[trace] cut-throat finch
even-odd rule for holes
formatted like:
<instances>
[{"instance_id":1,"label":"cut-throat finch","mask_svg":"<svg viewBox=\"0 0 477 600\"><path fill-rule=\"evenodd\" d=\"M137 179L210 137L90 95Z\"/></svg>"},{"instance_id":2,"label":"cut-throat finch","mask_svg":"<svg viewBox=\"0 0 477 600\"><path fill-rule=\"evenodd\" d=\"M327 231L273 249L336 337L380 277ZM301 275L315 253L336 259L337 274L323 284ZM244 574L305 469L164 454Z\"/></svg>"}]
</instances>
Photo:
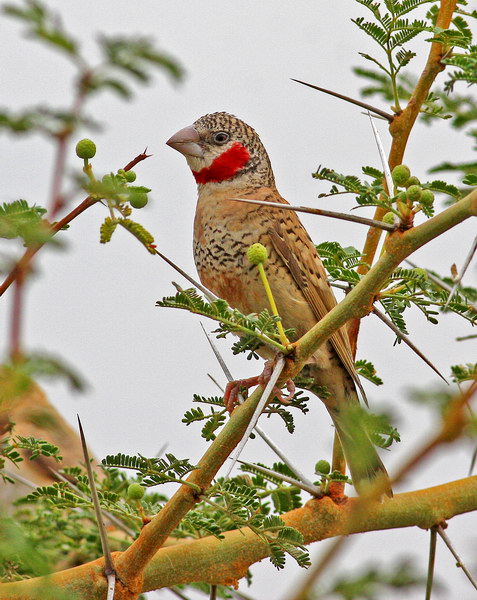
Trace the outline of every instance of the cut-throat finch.
<instances>
[{"instance_id":1,"label":"cut-throat finch","mask_svg":"<svg viewBox=\"0 0 477 600\"><path fill-rule=\"evenodd\" d=\"M191 126L183 128L170 138L167 144L184 155L198 186L198 198L194 226L194 258L201 281L209 289L245 314L258 313L270 306L257 269L247 258L247 249L258 241L268 249L267 274L284 328L293 328L297 340L337 304L320 258L307 232L294 211L230 201L229 198L245 198L287 204L277 190L269 157L254 129L236 117L223 112L202 116ZM387 473L356 411L359 401L356 387L361 387L355 368L346 329L342 328L332 335L311 357L304 370L312 383L310 388L321 396L338 433L355 487L359 492L378 476L387 481ZM262 356L270 358L269 350L263 349Z\"/></svg>"}]
</instances>

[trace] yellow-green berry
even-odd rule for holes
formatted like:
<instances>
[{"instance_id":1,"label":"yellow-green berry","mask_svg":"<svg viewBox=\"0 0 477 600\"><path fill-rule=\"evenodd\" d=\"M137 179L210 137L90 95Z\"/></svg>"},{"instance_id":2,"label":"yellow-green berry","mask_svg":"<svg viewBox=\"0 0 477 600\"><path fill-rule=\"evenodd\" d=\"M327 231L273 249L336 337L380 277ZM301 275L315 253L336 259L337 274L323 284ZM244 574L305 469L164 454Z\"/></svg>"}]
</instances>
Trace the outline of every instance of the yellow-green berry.
<instances>
[{"instance_id":1,"label":"yellow-green berry","mask_svg":"<svg viewBox=\"0 0 477 600\"><path fill-rule=\"evenodd\" d=\"M145 493L145 489L141 484L137 483L133 483L129 485L127 492L127 497L132 500L139 500L143 497Z\"/></svg>"},{"instance_id":2,"label":"yellow-green berry","mask_svg":"<svg viewBox=\"0 0 477 600\"><path fill-rule=\"evenodd\" d=\"M132 207L136 209L140 209L144 207L148 202L148 198L147 193L143 192L135 192L129 195L129 202Z\"/></svg>"},{"instance_id":3,"label":"yellow-green berry","mask_svg":"<svg viewBox=\"0 0 477 600\"><path fill-rule=\"evenodd\" d=\"M383 222L388 224L393 225L395 224L396 216L393 212L389 211L391 212L386 213L383 218Z\"/></svg>"},{"instance_id":4,"label":"yellow-green berry","mask_svg":"<svg viewBox=\"0 0 477 600\"><path fill-rule=\"evenodd\" d=\"M320 460L316 463L315 468L315 472L318 473L325 474L329 474L331 469L330 463L328 461L324 460Z\"/></svg>"},{"instance_id":5,"label":"yellow-green berry","mask_svg":"<svg viewBox=\"0 0 477 600\"><path fill-rule=\"evenodd\" d=\"M419 202L421 198L422 194L422 188L418 185L413 185L407 188L407 195L409 199L413 202Z\"/></svg>"},{"instance_id":6,"label":"yellow-green berry","mask_svg":"<svg viewBox=\"0 0 477 600\"><path fill-rule=\"evenodd\" d=\"M94 157L96 153L96 144L91 140L86 138L79 141L76 146L76 153L79 158L85 159L89 159Z\"/></svg>"},{"instance_id":7,"label":"yellow-green berry","mask_svg":"<svg viewBox=\"0 0 477 600\"><path fill-rule=\"evenodd\" d=\"M435 198L433 192L430 190L426 189L424 190L423 190L419 201L421 205L428 206L432 206Z\"/></svg>"},{"instance_id":8,"label":"yellow-green berry","mask_svg":"<svg viewBox=\"0 0 477 600\"><path fill-rule=\"evenodd\" d=\"M407 188L414 185L420 185L420 181L417 177L413 176L411 176L406 183L405 186Z\"/></svg>"},{"instance_id":9,"label":"yellow-green berry","mask_svg":"<svg viewBox=\"0 0 477 600\"><path fill-rule=\"evenodd\" d=\"M394 183L398 186L404 186L407 182L410 176L410 168L405 165L397 165L392 171L392 176Z\"/></svg>"},{"instance_id":10,"label":"yellow-green berry","mask_svg":"<svg viewBox=\"0 0 477 600\"><path fill-rule=\"evenodd\" d=\"M124 176L127 182L131 183L135 181L136 179L136 174L134 171L130 170L125 172L124 171Z\"/></svg>"},{"instance_id":11,"label":"yellow-green berry","mask_svg":"<svg viewBox=\"0 0 477 600\"><path fill-rule=\"evenodd\" d=\"M247 253L247 258L252 264L257 265L265 262L268 257L268 253L266 247L260 243L255 243L248 248Z\"/></svg>"}]
</instances>

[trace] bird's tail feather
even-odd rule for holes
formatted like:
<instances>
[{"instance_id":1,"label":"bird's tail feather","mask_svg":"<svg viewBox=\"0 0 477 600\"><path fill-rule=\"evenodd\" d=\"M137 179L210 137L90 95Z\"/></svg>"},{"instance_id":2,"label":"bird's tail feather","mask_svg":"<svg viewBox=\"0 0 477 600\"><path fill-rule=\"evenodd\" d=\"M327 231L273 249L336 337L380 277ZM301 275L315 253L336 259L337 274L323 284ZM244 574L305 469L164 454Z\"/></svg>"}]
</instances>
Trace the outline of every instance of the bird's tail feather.
<instances>
[{"instance_id":1,"label":"bird's tail feather","mask_svg":"<svg viewBox=\"0 0 477 600\"><path fill-rule=\"evenodd\" d=\"M341 443L355 489L362 494L368 486L382 479L386 495L392 497L392 492L387 471L377 452L376 448L370 438L363 423L362 412L357 405L347 407L340 407L339 411L329 410Z\"/></svg>"}]
</instances>

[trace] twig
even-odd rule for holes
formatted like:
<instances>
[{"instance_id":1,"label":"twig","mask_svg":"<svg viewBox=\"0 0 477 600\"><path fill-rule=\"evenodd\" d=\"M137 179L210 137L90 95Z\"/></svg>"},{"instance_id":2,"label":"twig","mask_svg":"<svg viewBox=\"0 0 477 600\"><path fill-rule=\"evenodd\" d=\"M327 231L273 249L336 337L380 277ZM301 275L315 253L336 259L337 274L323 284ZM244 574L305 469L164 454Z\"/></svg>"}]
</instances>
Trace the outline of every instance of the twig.
<instances>
[{"instance_id":1,"label":"twig","mask_svg":"<svg viewBox=\"0 0 477 600\"><path fill-rule=\"evenodd\" d=\"M266 206L275 207L280 209L289 210L322 216L336 218L342 220L354 222L377 228L391 232L396 230L396 226L378 220L361 217L354 215L321 209L313 208L302 206L294 206L286 204L243 198L228 198L228 200Z\"/></svg>"},{"instance_id":2,"label":"twig","mask_svg":"<svg viewBox=\"0 0 477 600\"><path fill-rule=\"evenodd\" d=\"M426 591L425 600L431 600L431 595L433 583L435 561L436 551L436 544L437 530L435 526L430 529L430 540L429 555L427 576L426 587Z\"/></svg>"},{"instance_id":3,"label":"twig","mask_svg":"<svg viewBox=\"0 0 477 600\"><path fill-rule=\"evenodd\" d=\"M454 557L457 561L456 566L461 568L475 589L477 589L477 581L472 575L466 567L457 553L451 542L449 538L440 524L437 528L437 532L443 540Z\"/></svg>"},{"instance_id":4,"label":"twig","mask_svg":"<svg viewBox=\"0 0 477 600\"><path fill-rule=\"evenodd\" d=\"M395 116L382 110L374 107L368 104L363 102L338 93L321 87L292 78L291 80L301 84L346 101L355 105L359 106L380 116L387 120L388 122L392 122Z\"/></svg>"},{"instance_id":5,"label":"twig","mask_svg":"<svg viewBox=\"0 0 477 600\"><path fill-rule=\"evenodd\" d=\"M133 159L125 166L123 170L125 171L129 171L130 170L140 162L154 155L150 154L147 154L147 146L143 152L138 155Z\"/></svg>"},{"instance_id":6,"label":"twig","mask_svg":"<svg viewBox=\"0 0 477 600\"><path fill-rule=\"evenodd\" d=\"M383 322L404 342L430 367L448 386L450 384L445 378L431 362L414 344L406 335L402 333L394 323L383 313L376 307L374 305L373 309L373 313Z\"/></svg>"},{"instance_id":7,"label":"twig","mask_svg":"<svg viewBox=\"0 0 477 600\"><path fill-rule=\"evenodd\" d=\"M293 473L305 484L312 487L315 487L311 481L298 469L292 464L284 452L280 448L257 424L255 427L255 431L272 450ZM229 382L234 381L233 377L225 362L213 341L201 322L201 327L226 377ZM223 392L224 392L223 388L215 381L213 377L209 374L209 376L219 388ZM241 395L238 395L239 403L243 403L243 399Z\"/></svg>"},{"instance_id":8,"label":"twig","mask_svg":"<svg viewBox=\"0 0 477 600\"><path fill-rule=\"evenodd\" d=\"M28 268L32 259L43 246L46 242L27 248L23 255L14 266L0 287L0 297L19 276L22 273ZM68 224L86 210L95 204L97 200L89 196L84 200L64 217L50 227L50 233L52 237L61 230L64 226ZM131 161L135 164L147 158L147 155L141 154Z\"/></svg>"},{"instance_id":9,"label":"twig","mask_svg":"<svg viewBox=\"0 0 477 600\"><path fill-rule=\"evenodd\" d=\"M477 235L474 239L468 254L460 271L458 276L455 281L453 286L450 291L448 298L445 305L442 310L445 312L454 294L461 282L464 275L467 270L474 255L477 249Z\"/></svg>"},{"instance_id":10,"label":"twig","mask_svg":"<svg viewBox=\"0 0 477 600\"><path fill-rule=\"evenodd\" d=\"M90 488L94 508L102 546L105 567L104 572L107 578L108 584L108 591L107 600L112 600L114 596L115 578L115 570L110 549L105 526L102 517L101 509L93 473L90 460L83 429L79 416L77 415L80 436Z\"/></svg>"},{"instance_id":11,"label":"twig","mask_svg":"<svg viewBox=\"0 0 477 600\"><path fill-rule=\"evenodd\" d=\"M201 291L207 297L210 302L213 302L219 298L209 290L203 286L189 275L177 265L170 259L156 249L155 248L155 253L160 257L179 273L186 279Z\"/></svg>"},{"instance_id":12,"label":"twig","mask_svg":"<svg viewBox=\"0 0 477 600\"><path fill-rule=\"evenodd\" d=\"M298 480L283 474L259 465L252 463L247 462L237 459L236 462L255 469L266 475L272 476L301 489L307 492L316 497L322 497L324 494L320 487L312 484L307 484Z\"/></svg>"},{"instance_id":13,"label":"twig","mask_svg":"<svg viewBox=\"0 0 477 600\"><path fill-rule=\"evenodd\" d=\"M169 588L169 590L179 598L183 600L189 600L189 598L181 593L180 591L172 587Z\"/></svg>"},{"instance_id":14,"label":"twig","mask_svg":"<svg viewBox=\"0 0 477 600\"><path fill-rule=\"evenodd\" d=\"M228 478L233 468L249 438L250 434L256 425L259 418L277 382L279 377L285 366L285 360L282 355L277 355L278 357L270 378L261 396L254 413L250 421L240 442L237 447L231 464L227 471L225 478Z\"/></svg>"}]
</instances>

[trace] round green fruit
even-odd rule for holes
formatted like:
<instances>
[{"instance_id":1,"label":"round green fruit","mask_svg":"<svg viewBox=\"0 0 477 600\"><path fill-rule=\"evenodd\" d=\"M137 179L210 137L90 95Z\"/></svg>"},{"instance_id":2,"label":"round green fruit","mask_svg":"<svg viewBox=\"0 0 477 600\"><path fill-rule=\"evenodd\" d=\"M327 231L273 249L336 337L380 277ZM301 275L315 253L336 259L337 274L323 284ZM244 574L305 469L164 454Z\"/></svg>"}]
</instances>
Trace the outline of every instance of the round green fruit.
<instances>
[{"instance_id":1,"label":"round green fruit","mask_svg":"<svg viewBox=\"0 0 477 600\"><path fill-rule=\"evenodd\" d=\"M433 192L430 190L426 189L424 190L423 190L419 201L421 205L428 206L432 206L435 198Z\"/></svg>"},{"instance_id":2,"label":"round green fruit","mask_svg":"<svg viewBox=\"0 0 477 600\"><path fill-rule=\"evenodd\" d=\"M383 218L383 222L388 224L393 225L395 224L396 215L392 212L391 211L387 213L386 213Z\"/></svg>"},{"instance_id":3,"label":"round green fruit","mask_svg":"<svg viewBox=\"0 0 477 600\"><path fill-rule=\"evenodd\" d=\"M407 188L407 195L409 199L413 202L419 202L421 198L422 194L422 188L418 185L412 185Z\"/></svg>"},{"instance_id":4,"label":"round green fruit","mask_svg":"<svg viewBox=\"0 0 477 600\"><path fill-rule=\"evenodd\" d=\"M132 207L136 209L140 209L144 207L148 202L148 197L146 193L144 192L135 192L135 193L129 195L129 202Z\"/></svg>"},{"instance_id":5,"label":"round green fruit","mask_svg":"<svg viewBox=\"0 0 477 600\"><path fill-rule=\"evenodd\" d=\"M413 176L411 176L406 183L405 186L407 188L414 185L420 185L420 181L417 177Z\"/></svg>"},{"instance_id":6,"label":"round green fruit","mask_svg":"<svg viewBox=\"0 0 477 600\"><path fill-rule=\"evenodd\" d=\"M129 485L127 492L127 497L132 500L138 500L142 499L145 493L145 489L141 484L137 483L133 483Z\"/></svg>"},{"instance_id":7,"label":"round green fruit","mask_svg":"<svg viewBox=\"0 0 477 600\"><path fill-rule=\"evenodd\" d=\"M315 468L315 472L318 473L325 474L329 474L331 469L330 463L328 461L324 460L320 460L316 463Z\"/></svg>"},{"instance_id":8,"label":"round green fruit","mask_svg":"<svg viewBox=\"0 0 477 600\"><path fill-rule=\"evenodd\" d=\"M410 177L410 168L405 165L397 165L392 171L392 176L394 183L398 186L405 186L405 185Z\"/></svg>"},{"instance_id":9,"label":"round green fruit","mask_svg":"<svg viewBox=\"0 0 477 600\"><path fill-rule=\"evenodd\" d=\"M91 140L86 138L79 141L76 146L76 153L79 158L85 159L89 159L94 157L96 153L96 144Z\"/></svg>"},{"instance_id":10,"label":"round green fruit","mask_svg":"<svg viewBox=\"0 0 477 600\"><path fill-rule=\"evenodd\" d=\"M134 171L130 170L129 171L125 171L123 176L124 176L127 182L131 183L135 181L136 179L136 174Z\"/></svg>"},{"instance_id":11,"label":"round green fruit","mask_svg":"<svg viewBox=\"0 0 477 600\"><path fill-rule=\"evenodd\" d=\"M247 258L252 264L257 265L266 261L268 257L268 253L266 247L260 243L255 243L248 248L247 253Z\"/></svg>"}]
</instances>

